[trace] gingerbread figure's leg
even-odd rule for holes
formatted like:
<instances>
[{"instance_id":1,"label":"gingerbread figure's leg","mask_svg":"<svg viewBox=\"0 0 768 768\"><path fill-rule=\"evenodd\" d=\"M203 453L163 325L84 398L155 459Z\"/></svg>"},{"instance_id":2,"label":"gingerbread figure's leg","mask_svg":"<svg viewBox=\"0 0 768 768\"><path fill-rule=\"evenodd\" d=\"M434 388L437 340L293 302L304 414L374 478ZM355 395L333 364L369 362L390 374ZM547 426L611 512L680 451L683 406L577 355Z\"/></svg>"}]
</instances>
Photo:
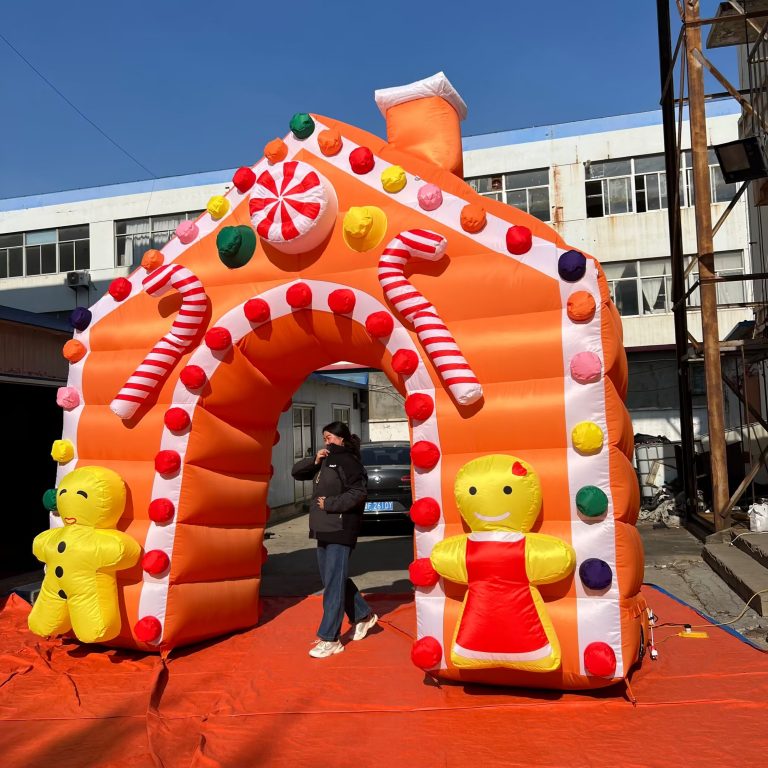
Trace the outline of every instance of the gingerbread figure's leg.
<instances>
[{"instance_id":1,"label":"gingerbread figure's leg","mask_svg":"<svg viewBox=\"0 0 768 768\"><path fill-rule=\"evenodd\" d=\"M96 643L108 640L119 634L121 623L119 610L117 606L117 591L114 577L107 574L97 574L91 587L82 590L70 605L70 612L73 630L79 640L85 643Z\"/></svg>"},{"instance_id":2,"label":"gingerbread figure's leg","mask_svg":"<svg viewBox=\"0 0 768 768\"><path fill-rule=\"evenodd\" d=\"M68 601L49 589L44 582L39 595L33 606L28 618L29 629L36 634L45 637L65 633L71 629Z\"/></svg>"}]
</instances>

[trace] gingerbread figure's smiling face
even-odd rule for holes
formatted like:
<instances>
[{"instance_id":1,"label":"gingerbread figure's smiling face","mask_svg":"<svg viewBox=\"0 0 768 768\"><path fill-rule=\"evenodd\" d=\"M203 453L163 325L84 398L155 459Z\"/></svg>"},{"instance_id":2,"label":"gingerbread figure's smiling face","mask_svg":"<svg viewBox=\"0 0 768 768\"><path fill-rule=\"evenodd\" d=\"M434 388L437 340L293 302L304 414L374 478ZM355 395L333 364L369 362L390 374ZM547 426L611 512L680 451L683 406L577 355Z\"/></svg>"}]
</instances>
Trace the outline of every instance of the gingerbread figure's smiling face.
<instances>
[{"instance_id":1,"label":"gingerbread figure's smiling face","mask_svg":"<svg viewBox=\"0 0 768 768\"><path fill-rule=\"evenodd\" d=\"M101 467L81 467L66 475L57 488L57 507L61 518L65 525L79 525L96 528L114 528L124 510L126 495L125 486L122 480L114 471Z\"/></svg>"},{"instance_id":2,"label":"gingerbread figure's smiling face","mask_svg":"<svg viewBox=\"0 0 768 768\"><path fill-rule=\"evenodd\" d=\"M528 532L533 525L541 509L541 487L537 476L529 464L515 457L506 455L488 455L468 462L458 473L455 485L455 494L460 513L472 531L489 531L494 530Z\"/></svg>"}]
</instances>

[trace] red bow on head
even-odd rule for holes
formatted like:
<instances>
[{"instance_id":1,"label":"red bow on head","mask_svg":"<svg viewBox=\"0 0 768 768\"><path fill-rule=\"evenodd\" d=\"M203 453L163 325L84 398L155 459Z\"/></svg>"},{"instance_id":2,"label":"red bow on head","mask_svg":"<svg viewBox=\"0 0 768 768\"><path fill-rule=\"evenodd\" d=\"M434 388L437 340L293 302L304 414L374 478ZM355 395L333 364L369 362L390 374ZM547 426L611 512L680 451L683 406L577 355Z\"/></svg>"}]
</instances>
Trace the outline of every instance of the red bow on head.
<instances>
[{"instance_id":1,"label":"red bow on head","mask_svg":"<svg viewBox=\"0 0 768 768\"><path fill-rule=\"evenodd\" d=\"M512 469L512 473L517 476L523 476L527 475L527 470L520 462L516 461L513 465Z\"/></svg>"}]
</instances>

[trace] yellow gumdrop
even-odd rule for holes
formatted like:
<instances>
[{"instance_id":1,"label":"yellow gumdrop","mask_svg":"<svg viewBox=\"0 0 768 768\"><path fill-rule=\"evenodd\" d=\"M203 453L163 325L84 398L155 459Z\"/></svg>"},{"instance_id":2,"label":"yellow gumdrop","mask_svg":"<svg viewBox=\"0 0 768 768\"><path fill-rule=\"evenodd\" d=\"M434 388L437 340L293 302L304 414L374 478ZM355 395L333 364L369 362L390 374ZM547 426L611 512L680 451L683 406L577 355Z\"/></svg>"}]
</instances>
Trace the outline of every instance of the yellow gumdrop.
<instances>
[{"instance_id":1,"label":"yellow gumdrop","mask_svg":"<svg viewBox=\"0 0 768 768\"><path fill-rule=\"evenodd\" d=\"M403 168L397 165L393 165L384 170L381 175L381 182L384 189L390 193L395 193L401 191L406 185L407 181L407 177Z\"/></svg>"},{"instance_id":2,"label":"yellow gumdrop","mask_svg":"<svg viewBox=\"0 0 768 768\"><path fill-rule=\"evenodd\" d=\"M229 201L224 196L216 195L210 198L206 206L207 210L214 219L219 219L225 215L229 209Z\"/></svg>"},{"instance_id":3,"label":"yellow gumdrop","mask_svg":"<svg viewBox=\"0 0 768 768\"><path fill-rule=\"evenodd\" d=\"M51 453L51 457L60 464L64 464L70 462L74 457L74 446L70 440L66 439L60 439L53 442Z\"/></svg>"},{"instance_id":4,"label":"yellow gumdrop","mask_svg":"<svg viewBox=\"0 0 768 768\"><path fill-rule=\"evenodd\" d=\"M582 454L589 455L596 454L602 449L604 437L603 431L600 426L593 422L585 421L576 425L573 429L571 434L573 447L577 451Z\"/></svg>"},{"instance_id":5,"label":"yellow gumdrop","mask_svg":"<svg viewBox=\"0 0 768 768\"><path fill-rule=\"evenodd\" d=\"M384 237L387 227L387 218L383 211L375 206L363 206L361 207L351 207L344 216L342 231L344 241L351 248L359 252L363 252L371 249L378 245Z\"/></svg>"}]
</instances>

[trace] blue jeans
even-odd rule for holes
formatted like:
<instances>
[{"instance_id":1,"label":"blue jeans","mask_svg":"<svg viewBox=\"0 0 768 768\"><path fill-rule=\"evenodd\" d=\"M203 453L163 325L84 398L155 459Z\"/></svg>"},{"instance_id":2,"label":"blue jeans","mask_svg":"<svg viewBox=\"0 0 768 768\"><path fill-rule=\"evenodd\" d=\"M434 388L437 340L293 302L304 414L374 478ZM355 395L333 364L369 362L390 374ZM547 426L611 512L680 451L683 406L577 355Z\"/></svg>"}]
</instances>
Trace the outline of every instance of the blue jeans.
<instances>
[{"instance_id":1,"label":"blue jeans","mask_svg":"<svg viewBox=\"0 0 768 768\"><path fill-rule=\"evenodd\" d=\"M317 632L319 639L327 641L336 641L339 637L343 616L345 612L351 623L356 623L371 615L371 609L362 596L354 583L348 576L351 547L341 544L318 542L317 555L319 570L324 589L323 598L323 617Z\"/></svg>"}]
</instances>

